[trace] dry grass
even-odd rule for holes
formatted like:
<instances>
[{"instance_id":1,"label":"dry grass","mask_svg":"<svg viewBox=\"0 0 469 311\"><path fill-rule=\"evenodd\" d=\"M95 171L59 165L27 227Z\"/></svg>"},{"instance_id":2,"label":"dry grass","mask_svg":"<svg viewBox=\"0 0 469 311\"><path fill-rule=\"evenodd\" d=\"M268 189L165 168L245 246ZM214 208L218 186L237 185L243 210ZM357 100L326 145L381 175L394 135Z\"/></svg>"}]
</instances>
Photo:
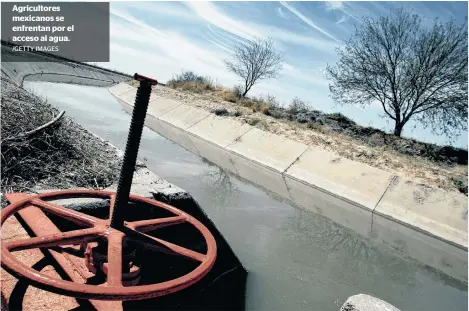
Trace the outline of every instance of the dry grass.
<instances>
[{"instance_id":1,"label":"dry grass","mask_svg":"<svg viewBox=\"0 0 469 311\"><path fill-rule=\"evenodd\" d=\"M62 119L50 126L31 135L23 136L25 132L33 130L50 121L58 115L59 111L38 97L17 86L6 77L2 76L1 115L1 162L2 168L1 185L3 193L18 191L33 191L33 189L49 187L57 189L83 187L97 189L101 189L110 185L116 180L120 163L116 156L116 150L86 131L65 115Z\"/></svg>"},{"instance_id":2,"label":"dry grass","mask_svg":"<svg viewBox=\"0 0 469 311\"><path fill-rule=\"evenodd\" d=\"M206 92L215 90L215 86L210 83L212 82L206 82L202 83L194 82L186 81L188 82L171 82L167 84L170 87L177 90L183 91L194 92L192 93L202 94L206 93Z\"/></svg>"},{"instance_id":3,"label":"dry grass","mask_svg":"<svg viewBox=\"0 0 469 311\"><path fill-rule=\"evenodd\" d=\"M281 109L276 101L268 98L238 100L234 102L223 99L226 98L234 100L236 93L232 90L219 88L214 91L203 94L194 94L189 91L179 92L169 88L159 87L154 90L159 96L181 101L189 105L210 111L221 109L228 111L225 117L253 124L262 129L302 143L336 153L340 156L375 167L429 186L467 193L467 180L468 166L464 163L458 163L460 156L455 159L445 156L445 149L437 146L418 146L419 143L404 139L397 139L384 135L375 129L361 127L357 125L350 124L350 120L339 114L325 114L321 112L312 110L296 113L290 111L303 111L304 107L301 100L294 100L287 109ZM318 115L314 121L301 122L300 116L308 117L312 114ZM408 149L412 152L421 150L427 148L426 152L418 155L403 153ZM349 131L341 130L345 127L350 127ZM383 144L383 139L389 142Z\"/></svg>"},{"instance_id":4,"label":"dry grass","mask_svg":"<svg viewBox=\"0 0 469 311\"><path fill-rule=\"evenodd\" d=\"M182 91L195 93L200 94L204 94L208 92L212 92L218 89L216 83L210 78L197 75L195 73L188 71L183 71L182 73L177 75L172 79L168 81L166 85L174 89Z\"/></svg>"},{"instance_id":5,"label":"dry grass","mask_svg":"<svg viewBox=\"0 0 469 311\"><path fill-rule=\"evenodd\" d=\"M177 75L166 84L170 88L188 93L205 95L209 98L234 103L240 106L252 109L253 112L261 112L267 115L271 108L280 106L274 96L268 94L266 98L261 97L257 98L241 97L240 87L238 85L232 89L230 89L220 86L213 82L213 80L207 77L200 76L192 72L182 72L181 74Z\"/></svg>"},{"instance_id":6,"label":"dry grass","mask_svg":"<svg viewBox=\"0 0 469 311\"><path fill-rule=\"evenodd\" d=\"M130 84L132 86L137 88L138 86L139 88L140 82L136 80L132 80L127 83Z\"/></svg>"},{"instance_id":7,"label":"dry grass","mask_svg":"<svg viewBox=\"0 0 469 311\"><path fill-rule=\"evenodd\" d=\"M239 99L237 95L232 90L226 89L222 89L222 90L219 95L222 100L227 101L233 103L239 102L238 101Z\"/></svg>"},{"instance_id":8,"label":"dry grass","mask_svg":"<svg viewBox=\"0 0 469 311\"><path fill-rule=\"evenodd\" d=\"M268 130L269 129L269 125L267 121L259 118L253 117L255 118L246 118L245 122L252 126L255 126L259 128L264 130Z\"/></svg>"}]
</instances>

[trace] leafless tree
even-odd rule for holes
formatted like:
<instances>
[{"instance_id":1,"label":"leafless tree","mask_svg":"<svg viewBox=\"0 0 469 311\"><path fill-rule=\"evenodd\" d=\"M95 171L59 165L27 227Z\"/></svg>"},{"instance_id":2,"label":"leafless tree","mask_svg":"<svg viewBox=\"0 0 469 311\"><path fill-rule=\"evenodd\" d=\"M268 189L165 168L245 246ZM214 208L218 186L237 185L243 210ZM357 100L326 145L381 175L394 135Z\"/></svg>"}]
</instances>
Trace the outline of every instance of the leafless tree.
<instances>
[{"instance_id":1,"label":"leafless tree","mask_svg":"<svg viewBox=\"0 0 469 311\"><path fill-rule=\"evenodd\" d=\"M259 38L246 43L242 43L234 47L234 54L232 60L225 60L225 64L229 70L237 75L242 79L244 84L241 96L245 97L254 84L261 80L273 78L278 78L282 66L283 54L277 51L274 47L274 42L272 38L263 39Z\"/></svg>"},{"instance_id":2,"label":"leafless tree","mask_svg":"<svg viewBox=\"0 0 469 311\"><path fill-rule=\"evenodd\" d=\"M326 72L332 83L329 87L333 98L339 104L358 104L365 106L378 101L384 110L385 115L395 121L394 134L400 137L404 126L411 118L432 129L433 133L446 135L450 140L455 134L455 130L467 130L468 45L467 20L460 26L452 20L445 23L436 20L432 27L423 27L419 16L404 8L399 8L395 14L375 19L368 17L363 19L363 24L338 52L341 58L335 66L328 65Z\"/></svg>"}]
</instances>

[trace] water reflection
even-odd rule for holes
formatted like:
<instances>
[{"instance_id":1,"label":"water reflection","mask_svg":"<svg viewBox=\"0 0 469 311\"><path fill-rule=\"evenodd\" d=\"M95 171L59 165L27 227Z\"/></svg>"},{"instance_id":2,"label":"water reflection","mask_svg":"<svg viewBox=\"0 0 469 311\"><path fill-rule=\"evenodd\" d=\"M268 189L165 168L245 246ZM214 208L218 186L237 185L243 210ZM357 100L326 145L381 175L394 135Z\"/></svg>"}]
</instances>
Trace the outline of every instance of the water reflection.
<instances>
[{"instance_id":1,"label":"water reflection","mask_svg":"<svg viewBox=\"0 0 469 311\"><path fill-rule=\"evenodd\" d=\"M201 175L202 179L208 180L212 185L211 189L209 191L213 199L213 206L223 206L227 204L232 198L234 192L239 190L234 187L228 172L222 168L217 166L205 158L201 158L203 163L209 166L209 168L206 172Z\"/></svg>"}]
</instances>

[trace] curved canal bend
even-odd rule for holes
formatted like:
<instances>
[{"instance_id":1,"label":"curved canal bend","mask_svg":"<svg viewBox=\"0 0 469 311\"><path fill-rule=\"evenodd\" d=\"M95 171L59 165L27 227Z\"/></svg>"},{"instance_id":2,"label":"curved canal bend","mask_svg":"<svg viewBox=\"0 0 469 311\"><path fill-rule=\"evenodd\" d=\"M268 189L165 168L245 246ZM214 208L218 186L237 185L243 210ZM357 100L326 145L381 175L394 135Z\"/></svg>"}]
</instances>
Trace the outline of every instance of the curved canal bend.
<instances>
[{"instance_id":1,"label":"curved canal bend","mask_svg":"<svg viewBox=\"0 0 469 311\"><path fill-rule=\"evenodd\" d=\"M195 198L219 229L249 272L247 287L246 308L253 310L297 310L338 311L347 297L360 293L369 294L389 302L402 310L468 310L467 285L421 265L414 261L396 256L391 249L374 243L320 215L304 212L249 183L220 169L145 127L143 134L139 155L151 171L187 191ZM39 95L46 97L49 103L66 112L84 127L124 150L130 118L105 88L88 87L63 84L25 82L24 86Z\"/></svg>"}]
</instances>

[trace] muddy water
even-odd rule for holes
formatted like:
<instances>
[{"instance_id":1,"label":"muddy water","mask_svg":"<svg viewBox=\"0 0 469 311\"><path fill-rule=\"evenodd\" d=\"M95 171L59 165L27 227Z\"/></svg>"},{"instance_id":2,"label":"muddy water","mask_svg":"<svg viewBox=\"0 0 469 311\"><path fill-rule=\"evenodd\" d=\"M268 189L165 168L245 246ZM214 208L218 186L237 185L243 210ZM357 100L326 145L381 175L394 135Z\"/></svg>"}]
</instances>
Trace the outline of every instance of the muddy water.
<instances>
[{"instance_id":1,"label":"muddy water","mask_svg":"<svg viewBox=\"0 0 469 311\"><path fill-rule=\"evenodd\" d=\"M304 212L255 186L223 171L155 133L145 127L139 155L152 171L191 193L218 227L249 272L247 288L246 307L252 310L298 310L337 311L348 296L360 293L370 294L385 300L403 310L468 310L467 284L461 283L423 266L412 260L399 257L386 247L375 244L363 237L319 215ZM46 97L48 101L74 118L78 123L122 149L125 144L130 118L106 89L59 84L26 82L25 86Z\"/></svg>"}]
</instances>

